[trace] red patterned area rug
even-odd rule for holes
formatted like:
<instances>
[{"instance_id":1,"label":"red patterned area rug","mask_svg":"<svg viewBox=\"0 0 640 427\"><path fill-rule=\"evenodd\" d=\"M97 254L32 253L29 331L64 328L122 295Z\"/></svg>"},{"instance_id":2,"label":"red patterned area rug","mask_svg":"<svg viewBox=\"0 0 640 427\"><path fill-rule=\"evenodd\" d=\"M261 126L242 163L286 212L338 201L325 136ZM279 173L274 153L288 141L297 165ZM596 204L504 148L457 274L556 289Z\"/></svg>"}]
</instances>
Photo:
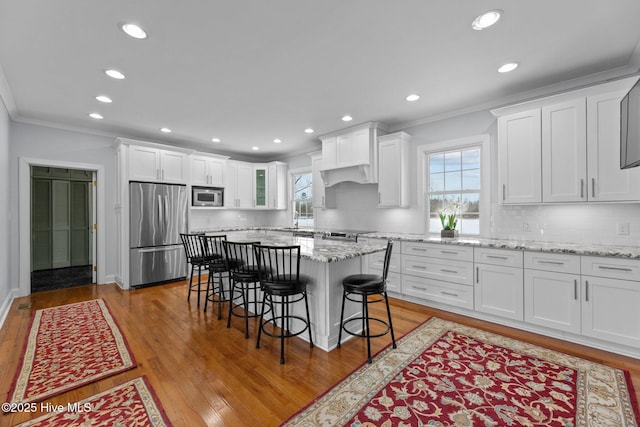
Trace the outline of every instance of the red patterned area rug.
<instances>
[{"instance_id":1,"label":"red patterned area rug","mask_svg":"<svg viewBox=\"0 0 640 427\"><path fill-rule=\"evenodd\" d=\"M286 422L282 426L440 426L638 426L640 417L632 383L627 372L438 318L432 318L398 341L396 350L389 347L376 356L373 364L364 365Z\"/></svg>"},{"instance_id":2,"label":"red patterned area rug","mask_svg":"<svg viewBox=\"0 0 640 427\"><path fill-rule=\"evenodd\" d=\"M16 427L50 427L93 426L125 427L134 426L140 427L153 426L171 426L161 405L157 399L153 390L145 377L139 377L124 384L78 402L61 406L47 408L49 413L37 418L17 425Z\"/></svg>"},{"instance_id":3,"label":"red patterned area rug","mask_svg":"<svg viewBox=\"0 0 640 427\"><path fill-rule=\"evenodd\" d=\"M128 348L126 341L102 298L88 301L38 310L35 312L23 351L20 367L9 392L8 402L37 402L78 387L135 367L136 363Z\"/></svg>"}]
</instances>

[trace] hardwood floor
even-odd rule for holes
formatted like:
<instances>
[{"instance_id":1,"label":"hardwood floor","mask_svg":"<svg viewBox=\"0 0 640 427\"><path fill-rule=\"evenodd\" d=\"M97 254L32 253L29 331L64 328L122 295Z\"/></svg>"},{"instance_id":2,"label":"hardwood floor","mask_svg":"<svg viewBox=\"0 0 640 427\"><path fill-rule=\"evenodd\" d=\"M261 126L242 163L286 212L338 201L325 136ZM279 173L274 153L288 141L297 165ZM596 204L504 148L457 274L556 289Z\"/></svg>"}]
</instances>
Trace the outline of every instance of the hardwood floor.
<instances>
[{"instance_id":1,"label":"hardwood floor","mask_svg":"<svg viewBox=\"0 0 640 427\"><path fill-rule=\"evenodd\" d=\"M122 291L115 284L86 286L38 293L15 300L0 333L0 391L5 399L16 371L32 314L36 309L103 297L123 332L138 363L136 368L52 398L47 402L64 405L87 397L141 375L148 377L169 418L175 426L273 426L279 424L358 367L366 360L366 345L363 339L351 339L338 350L327 353L317 348L309 349L308 343L298 338L289 339L286 346L286 365L279 365L279 345L277 340L265 336L260 349L255 349L256 323L250 321L250 339L244 340L242 322L235 318L230 329L226 329L226 319L219 320L211 305L207 313L196 307L194 294L189 304L186 299L187 289L184 281L132 291ZM397 339L430 317L436 316L519 339L630 371L638 399L640 399L640 360L633 359L397 300L392 300L392 314ZM11 425L33 418L34 414L17 413L0 415L0 425ZM372 351L377 352L390 343L390 335L372 340Z\"/></svg>"}]
</instances>

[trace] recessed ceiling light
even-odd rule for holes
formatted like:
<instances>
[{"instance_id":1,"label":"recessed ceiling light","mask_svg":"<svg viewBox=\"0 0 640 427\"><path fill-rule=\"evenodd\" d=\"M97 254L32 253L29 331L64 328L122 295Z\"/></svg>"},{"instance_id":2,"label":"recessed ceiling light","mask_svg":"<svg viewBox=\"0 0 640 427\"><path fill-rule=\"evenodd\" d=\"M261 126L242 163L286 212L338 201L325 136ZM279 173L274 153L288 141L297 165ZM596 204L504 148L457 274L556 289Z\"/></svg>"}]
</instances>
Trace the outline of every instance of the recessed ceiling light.
<instances>
[{"instance_id":1,"label":"recessed ceiling light","mask_svg":"<svg viewBox=\"0 0 640 427\"><path fill-rule=\"evenodd\" d=\"M304 131L305 133L310 134L314 132L314 129L310 128L306 128Z\"/></svg>"},{"instance_id":2,"label":"recessed ceiling light","mask_svg":"<svg viewBox=\"0 0 640 427\"><path fill-rule=\"evenodd\" d=\"M254 147L253 145L252 150L256 151L260 149L259 147L255 146Z\"/></svg>"},{"instance_id":3,"label":"recessed ceiling light","mask_svg":"<svg viewBox=\"0 0 640 427\"><path fill-rule=\"evenodd\" d=\"M119 71L114 69L109 69L105 71L105 74L112 78L117 79L124 79L125 77L125 75Z\"/></svg>"},{"instance_id":4,"label":"recessed ceiling light","mask_svg":"<svg viewBox=\"0 0 640 427\"><path fill-rule=\"evenodd\" d=\"M96 101L97 100L103 103L111 103L112 101L112 99L105 95L100 95L96 97Z\"/></svg>"},{"instance_id":5,"label":"recessed ceiling light","mask_svg":"<svg viewBox=\"0 0 640 427\"><path fill-rule=\"evenodd\" d=\"M283 141L282 140L278 138L275 138L273 141L274 143L279 144Z\"/></svg>"},{"instance_id":6,"label":"recessed ceiling light","mask_svg":"<svg viewBox=\"0 0 640 427\"><path fill-rule=\"evenodd\" d=\"M472 23L472 28L479 31L487 28L495 24L500 18L502 14L502 10L492 10L482 14L475 18L475 19Z\"/></svg>"},{"instance_id":7,"label":"recessed ceiling light","mask_svg":"<svg viewBox=\"0 0 640 427\"><path fill-rule=\"evenodd\" d=\"M166 133L170 133L172 132L171 129L164 127L160 129L161 132Z\"/></svg>"},{"instance_id":8,"label":"recessed ceiling light","mask_svg":"<svg viewBox=\"0 0 640 427\"><path fill-rule=\"evenodd\" d=\"M410 102L413 102L418 100L419 98L420 100L420 95L416 94L409 94L405 99Z\"/></svg>"},{"instance_id":9,"label":"recessed ceiling light","mask_svg":"<svg viewBox=\"0 0 640 427\"><path fill-rule=\"evenodd\" d=\"M103 119L103 116L98 113L90 113L89 116L94 119L99 120Z\"/></svg>"},{"instance_id":10,"label":"recessed ceiling light","mask_svg":"<svg viewBox=\"0 0 640 427\"><path fill-rule=\"evenodd\" d=\"M513 62L509 63L504 64L498 68L498 72L502 73L506 73L515 70L518 66L520 64Z\"/></svg>"},{"instance_id":11,"label":"recessed ceiling light","mask_svg":"<svg viewBox=\"0 0 640 427\"><path fill-rule=\"evenodd\" d=\"M353 119L350 115L346 115L342 117L342 120L346 122L352 121Z\"/></svg>"},{"instance_id":12,"label":"recessed ceiling light","mask_svg":"<svg viewBox=\"0 0 640 427\"><path fill-rule=\"evenodd\" d=\"M220 143L221 141L221 139L219 138L212 138L211 141L215 143Z\"/></svg>"},{"instance_id":13,"label":"recessed ceiling light","mask_svg":"<svg viewBox=\"0 0 640 427\"><path fill-rule=\"evenodd\" d=\"M147 33L139 26L135 24L127 23L121 25L121 29L128 35L131 37L138 39L146 39L147 37Z\"/></svg>"}]
</instances>

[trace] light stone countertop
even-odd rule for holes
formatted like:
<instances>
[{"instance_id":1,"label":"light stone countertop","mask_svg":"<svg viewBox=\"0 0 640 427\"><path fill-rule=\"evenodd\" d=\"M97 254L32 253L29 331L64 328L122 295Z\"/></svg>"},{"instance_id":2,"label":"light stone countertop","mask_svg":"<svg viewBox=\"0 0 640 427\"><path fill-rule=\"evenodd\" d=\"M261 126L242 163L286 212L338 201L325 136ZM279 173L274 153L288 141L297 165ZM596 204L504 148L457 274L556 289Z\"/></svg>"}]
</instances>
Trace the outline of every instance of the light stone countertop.
<instances>
[{"instance_id":1,"label":"light stone countertop","mask_svg":"<svg viewBox=\"0 0 640 427\"><path fill-rule=\"evenodd\" d=\"M301 259L305 259L317 262L326 263L338 262L385 250L387 245L376 243L366 243L332 240L325 240L320 238L300 237L260 233L257 231L267 229L261 227L250 230L245 229L225 230L206 230L206 234L211 234L220 233L226 231L245 231L247 233L229 238L229 241L240 242L259 242L264 245L279 246L299 245L301 248ZM281 231L274 228L270 228L269 231Z\"/></svg>"},{"instance_id":2,"label":"light stone countertop","mask_svg":"<svg viewBox=\"0 0 640 427\"><path fill-rule=\"evenodd\" d=\"M364 234L360 237L367 238L385 239L399 241L419 242L465 246L482 247L500 249L522 250L576 255L599 256L615 257L631 259L640 259L640 247L586 244L572 243L563 243L532 241L479 238L444 238L421 234L411 234L378 232Z\"/></svg>"}]
</instances>

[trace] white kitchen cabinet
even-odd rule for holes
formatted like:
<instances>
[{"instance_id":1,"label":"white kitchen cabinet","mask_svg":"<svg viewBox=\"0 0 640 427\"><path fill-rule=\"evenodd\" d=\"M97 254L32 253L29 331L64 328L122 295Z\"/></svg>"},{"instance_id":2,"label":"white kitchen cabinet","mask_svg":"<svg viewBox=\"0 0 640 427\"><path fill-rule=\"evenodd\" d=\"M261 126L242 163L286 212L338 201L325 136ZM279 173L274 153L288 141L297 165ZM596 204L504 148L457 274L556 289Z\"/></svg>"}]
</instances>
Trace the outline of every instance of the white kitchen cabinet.
<instances>
[{"instance_id":1,"label":"white kitchen cabinet","mask_svg":"<svg viewBox=\"0 0 640 427\"><path fill-rule=\"evenodd\" d=\"M332 136L330 137L322 138L322 149L323 169L335 169L337 166L337 136Z\"/></svg>"},{"instance_id":2,"label":"white kitchen cabinet","mask_svg":"<svg viewBox=\"0 0 640 427\"><path fill-rule=\"evenodd\" d=\"M387 289L389 292L402 293L401 282L401 247L400 242L394 242L390 259L387 281ZM383 275L385 251L381 251L368 255L363 258L364 263L363 266L364 271L373 274ZM378 239L364 238L358 240L359 242L380 244L385 246L388 240Z\"/></svg>"},{"instance_id":3,"label":"white kitchen cabinet","mask_svg":"<svg viewBox=\"0 0 640 427\"><path fill-rule=\"evenodd\" d=\"M337 136L336 141L336 167L339 168L370 163L370 155L372 148L370 132L368 128L359 130L342 135Z\"/></svg>"},{"instance_id":4,"label":"white kitchen cabinet","mask_svg":"<svg viewBox=\"0 0 640 427\"><path fill-rule=\"evenodd\" d=\"M188 157L186 153L156 148L148 146L141 146L129 145L129 179L132 180L186 184L188 180L187 169L188 171Z\"/></svg>"},{"instance_id":5,"label":"white kitchen cabinet","mask_svg":"<svg viewBox=\"0 0 640 427\"><path fill-rule=\"evenodd\" d=\"M542 133L542 181L543 185L542 202L578 202L587 200L587 147L586 124L586 103L584 97L562 103L546 106L541 109Z\"/></svg>"},{"instance_id":6,"label":"white kitchen cabinet","mask_svg":"<svg viewBox=\"0 0 640 427\"><path fill-rule=\"evenodd\" d=\"M498 249L474 248L475 281L474 286L474 309L479 312L485 313L520 321L524 321L524 292L522 252Z\"/></svg>"},{"instance_id":7,"label":"white kitchen cabinet","mask_svg":"<svg viewBox=\"0 0 640 427\"><path fill-rule=\"evenodd\" d=\"M254 164L253 176L253 207L258 208L266 208L268 205L268 165L264 164Z\"/></svg>"},{"instance_id":8,"label":"white kitchen cabinet","mask_svg":"<svg viewBox=\"0 0 640 427\"><path fill-rule=\"evenodd\" d=\"M378 138L378 156L379 160L378 175L378 208L409 207L409 143L411 136L403 131L391 134L385 135Z\"/></svg>"},{"instance_id":9,"label":"white kitchen cabinet","mask_svg":"<svg viewBox=\"0 0 640 427\"><path fill-rule=\"evenodd\" d=\"M286 163L278 162L272 162L268 164L267 175L268 175L267 186L267 190L268 198L267 203L269 209L275 209L279 210L286 209L288 196L287 187L287 172L288 168Z\"/></svg>"},{"instance_id":10,"label":"white kitchen cabinet","mask_svg":"<svg viewBox=\"0 0 640 427\"><path fill-rule=\"evenodd\" d=\"M588 188L588 196L590 201L640 201L640 168L620 170L620 102L626 93L626 89L609 93L591 96L587 97L587 118Z\"/></svg>"},{"instance_id":11,"label":"white kitchen cabinet","mask_svg":"<svg viewBox=\"0 0 640 427\"><path fill-rule=\"evenodd\" d=\"M334 192L327 194L320 170L323 168L323 152L315 152L311 154L312 178L312 187L313 207L315 208L324 209L335 208L335 201Z\"/></svg>"},{"instance_id":12,"label":"white kitchen cabinet","mask_svg":"<svg viewBox=\"0 0 640 427\"><path fill-rule=\"evenodd\" d=\"M525 322L567 332L581 334L581 312L580 257L571 255L531 252L524 252L524 280Z\"/></svg>"},{"instance_id":13,"label":"white kitchen cabinet","mask_svg":"<svg viewBox=\"0 0 640 427\"><path fill-rule=\"evenodd\" d=\"M225 175L226 162L225 158L214 157L199 155L195 155L191 157L191 185L203 186L224 187L226 183L224 179Z\"/></svg>"},{"instance_id":14,"label":"white kitchen cabinet","mask_svg":"<svg viewBox=\"0 0 640 427\"><path fill-rule=\"evenodd\" d=\"M541 136L541 113L540 108L506 115L498 117L499 179L500 201L504 204L517 204L538 203L542 201Z\"/></svg>"},{"instance_id":15,"label":"white kitchen cabinet","mask_svg":"<svg viewBox=\"0 0 640 427\"><path fill-rule=\"evenodd\" d=\"M225 178L225 184L224 206L228 208L236 208L247 209L253 207L253 177L254 169L253 164L236 161L228 161L227 164Z\"/></svg>"}]
</instances>

